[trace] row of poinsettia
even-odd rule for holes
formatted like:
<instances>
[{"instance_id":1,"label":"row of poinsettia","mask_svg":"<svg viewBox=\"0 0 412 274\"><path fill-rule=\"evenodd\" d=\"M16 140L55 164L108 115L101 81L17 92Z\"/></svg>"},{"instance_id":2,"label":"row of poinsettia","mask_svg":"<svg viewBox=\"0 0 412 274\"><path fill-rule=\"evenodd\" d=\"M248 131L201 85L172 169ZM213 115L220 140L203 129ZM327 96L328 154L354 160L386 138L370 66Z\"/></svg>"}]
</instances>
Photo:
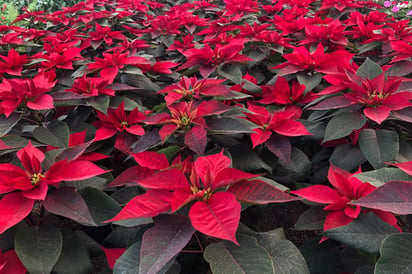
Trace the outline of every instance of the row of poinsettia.
<instances>
[{"instance_id":1,"label":"row of poinsettia","mask_svg":"<svg viewBox=\"0 0 412 274\"><path fill-rule=\"evenodd\" d=\"M42 219L45 211L72 219L84 225L97 226L112 222L120 224L127 219L155 217L161 214L188 215L192 226L204 234L238 243L235 236L240 220L241 202L257 204L293 201L299 199L286 193L284 186L295 182L312 183L311 175L326 184L324 165L329 166L327 178L332 186L315 185L290 192L300 197L322 204L328 213L323 224L323 231L346 225L364 213L371 212L400 231L408 229L399 227L395 214L412 214L399 200L395 208L374 202L382 191L411 190L410 183L397 182L378 188L357 178L360 172L351 173L362 165L363 171L378 170L396 161L406 162L394 165L411 175L411 157L406 137L411 115L412 30L406 21L396 21L379 11L377 3L365 1L277 1L268 5L251 0L199 1L174 5L168 2L122 1L95 1L77 4L53 13L27 12L17 18L16 23L27 24L27 28L12 26L0 26L0 73L2 80L0 87L0 148L3 155L12 155L12 163L0 163L0 234L26 220L31 224L40 206ZM88 199L82 190L89 186L114 207L98 218L89 212L88 205L99 206L97 202ZM138 192L131 197L114 200L120 187L137 185L146 191ZM244 158L235 155L232 148L237 146L244 151ZM194 231L181 243L184 248ZM293 175L282 177L284 169ZM102 179L104 184L94 181L95 177ZM393 180L406 177L403 173Z\"/></svg>"}]
</instances>

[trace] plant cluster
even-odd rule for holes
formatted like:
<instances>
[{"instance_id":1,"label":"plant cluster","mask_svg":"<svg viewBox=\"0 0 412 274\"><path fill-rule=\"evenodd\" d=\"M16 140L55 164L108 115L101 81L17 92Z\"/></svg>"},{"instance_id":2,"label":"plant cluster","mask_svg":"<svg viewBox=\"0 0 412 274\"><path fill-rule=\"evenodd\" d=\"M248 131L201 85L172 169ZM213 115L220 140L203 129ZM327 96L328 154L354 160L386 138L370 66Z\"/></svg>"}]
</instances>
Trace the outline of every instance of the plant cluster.
<instances>
[{"instance_id":1,"label":"plant cluster","mask_svg":"<svg viewBox=\"0 0 412 274\"><path fill-rule=\"evenodd\" d=\"M50 13L26 10L14 21L20 26L0 26L0 273L208 273L322 273L407 271L412 260L412 238L411 234L412 160L411 128L412 118L412 31L407 20L397 20L387 14L374 1L294 0L265 1L247 0L199 1L90 0ZM302 204L305 209L295 216L294 231L302 231L306 241L287 238L284 228L270 226L271 214L254 214L287 203L292 208Z\"/></svg>"}]
</instances>

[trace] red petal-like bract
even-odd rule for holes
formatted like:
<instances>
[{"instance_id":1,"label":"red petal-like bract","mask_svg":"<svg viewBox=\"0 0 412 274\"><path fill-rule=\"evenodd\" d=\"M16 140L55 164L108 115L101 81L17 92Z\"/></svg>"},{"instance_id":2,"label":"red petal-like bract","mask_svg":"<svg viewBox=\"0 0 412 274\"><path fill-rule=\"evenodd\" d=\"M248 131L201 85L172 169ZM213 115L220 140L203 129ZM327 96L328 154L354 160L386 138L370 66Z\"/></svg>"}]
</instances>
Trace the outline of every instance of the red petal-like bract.
<instances>
[{"instance_id":1,"label":"red petal-like bract","mask_svg":"<svg viewBox=\"0 0 412 274\"><path fill-rule=\"evenodd\" d=\"M155 173L155 170L147 168L140 166L133 166L123 172L112 181L107 187L114 187L128 185L135 185L139 183L139 181L148 177L149 177Z\"/></svg>"},{"instance_id":2,"label":"red petal-like bract","mask_svg":"<svg viewBox=\"0 0 412 274\"><path fill-rule=\"evenodd\" d=\"M412 161L410 161L406 162L396 163L390 164L399 168L403 171L409 175L411 175L412 177Z\"/></svg>"},{"instance_id":3,"label":"red petal-like bract","mask_svg":"<svg viewBox=\"0 0 412 274\"><path fill-rule=\"evenodd\" d=\"M170 210L170 199L174 193L168 191L160 190L149 190L142 195L137 196L127 203L123 209L114 217L106 222L110 222L123 220L135 218L153 217Z\"/></svg>"},{"instance_id":4,"label":"red petal-like bract","mask_svg":"<svg viewBox=\"0 0 412 274\"><path fill-rule=\"evenodd\" d=\"M199 157L196 160L194 164L197 174L202 181L206 188L212 187L212 183L216 175L221 171L226 168L230 166L231 161L228 157L224 155L222 150L222 152L217 154L207 156Z\"/></svg>"},{"instance_id":5,"label":"red petal-like bract","mask_svg":"<svg viewBox=\"0 0 412 274\"><path fill-rule=\"evenodd\" d=\"M0 235L8 229L17 224L30 214L31 210L32 211L35 200L24 198L21 192L14 192L6 195L0 200Z\"/></svg>"},{"instance_id":6,"label":"red petal-like bract","mask_svg":"<svg viewBox=\"0 0 412 274\"><path fill-rule=\"evenodd\" d=\"M126 249L124 248L106 248L101 246L101 247L105 254L109 268L112 269L113 269L117 259L124 253Z\"/></svg>"},{"instance_id":7,"label":"red petal-like bract","mask_svg":"<svg viewBox=\"0 0 412 274\"><path fill-rule=\"evenodd\" d=\"M109 172L109 170L105 170L99 167L95 164L91 162L83 160L76 160L72 161L63 161L57 162L51 166L47 173L46 177L48 181L52 183L56 183L62 181L74 181L87 179L93 177Z\"/></svg>"},{"instance_id":8,"label":"red petal-like bract","mask_svg":"<svg viewBox=\"0 0 412 274\"><path fill-rule=\"evenodd\" d=\"M340 198L341 196L337 190L333 189L330 187L322 185L314 185L308 187L293 191L289 192L296 195L297 195L310 201L326 204L333 203L337 202Z\"/></svg>"},{"instance_id":9,"label":"red petal-like bract","mask_svg":"<svg viewBox=\"0 0 412 274\"><path fill-rule=\"evenodd\" d=\"M190 189L189 183L186 178L180 170L176 169L169 169L167 170L161 171L151 176L146 178L139 181L138 184L143 187L148 189L171 190L169 191L178 190L186 190Z\"/></svg>"},{"instance_id":10,"label":"red petal-like bract","mask_svg":"<svg viewBox=\"0 0 412 274\"><path fill-rule=\"evenodd\" d=\"M253 180L249 181L242 181L232 186L227 190L235 196L237 200L249 203L257 204L278 203L282 203L292 201L300 200L300 198L296 198L273 186L263 181L259 180Z\"/></svg>"},{"instance_id":11,"label":"red petal-like bract","mask_svg":"<svg viewBox=\"0 0 412 274\"><path fill-rule=\"evenodd\" d=\"M131 154L139 165L145 167L152 169L158 170L167 168L169 167L169 163L167 157L162 153L155 152L149 151L144 151L146 152L133 153Z\"/></svg>"},{"instance_id":12,"label":"red petal-like bract","mask_svg":"<svg viewBox=\"0 0 412 274\"><path fill-rule=\"evenodd\" d=\"M253 174L245 172L244 171L232 168L226 168L217 173L215 178L213 182L213 189L223 188L224 187L240 182L240 181L250 179L259 176L259 174Z\"/></svg>"},{"instance_id":13,"label":"red petal-like bract","mask_svg":"<svg viewBox=\"0 0 412 274\"><path fill-rule=\"evenodd\" d=\"M331 211L326 217L326 219L323 227L324 231L327 230L346 225L353 221L355 219L346 215L344 211Z\"/></svg>"},{"instance_id":14,"label":"red petal-like bract","mask_svg":"<svg viewBox=\"0 0 412 274\"><path fill-rule=\"evenodd\" d=\"M207 132L204 128L203 126L195 126L190 129L185 135L184 142L190 149L196 153L201 155L203 154L207 144Z\"/></svg>"},{"instance_id":15,"label":"red petal-like bract","mask_svg":"<svg viewBox=\"0 0 412 274\"><path fill-rule=\"evenodd\" d=\"M189 214L192 224L197 230L207 235L222 239L229 240L239 245L235 236L240 218L241 205L237 202L235 197L233 194L226 192L219 192L212 195L210 199L204 202L200 201L196 202L191 208Z\"/></svg>"},{"instance_id":16,"label":"red petal-like bract","mask_svg":"<svg viewBox=\"0 0 412 274\"><path fill-rule=\"evenodd\" d=\"M14 250L10 250L0 254L0 274L26 274L27 272L26 268L24 266L21 262L16 253Z\"/></svg>"}]
</instances>

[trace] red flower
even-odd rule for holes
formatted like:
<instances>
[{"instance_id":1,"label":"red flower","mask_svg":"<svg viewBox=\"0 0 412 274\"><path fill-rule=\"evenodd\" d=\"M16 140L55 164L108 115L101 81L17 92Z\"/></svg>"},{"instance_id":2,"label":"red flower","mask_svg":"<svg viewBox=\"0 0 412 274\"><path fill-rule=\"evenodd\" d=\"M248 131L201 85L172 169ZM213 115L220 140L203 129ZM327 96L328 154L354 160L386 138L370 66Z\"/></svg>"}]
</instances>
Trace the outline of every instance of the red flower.
<instances>
[{"instance_id":1,"label":"red flower","mask_svg":"<svg viewBox=\"0 0 412 274\"><path fill-rule=\"evenodd\" d=\"M17 152L17 156L22 164L23 168L12 164L6 163L0 164L0 194L8 193L0 201L0 234L21 221L30 213L36 200L45 200L49 185L56 185L63 181L70 181L83 180L89 178L108 172L98 167L91 162L82 160L62 161L55 162L46 172L41 165L45 158L44 153L37 149L30 142L27 146Z\"/></svg>"},{"instance_id":2,"label":"red flower","mask_svg":"<svg viewBox=\"0 0 412 274\"><path fill-rule=\"evenodd\" d=\"M207 132L206 130L207 126L203 117L211 115L217 115L228 111L230 107L216 101L205 101L199 104L192 102L181 102L169 106L170 114L164 113L157 114L145 120L145 124L164 124L159 133L160 137L163 143L170 136L180 129L184 131L184 142L190 149L199 154L203 154L207 144Z\"/></svg>"},{"instance_id":3,"label":"red flower","mask_svg":"<svg viewBox=\"0 0 412 274\"><path fill-rule=\"evenodd\" d=\"M94 32L89 32L90 37L91 35L91 40L96 42L99 43L103 41L109 46L113 44L113 39L120 40L126 40L125 36L121 34L121 31L114 31L109 27L104 27L96 23L95 25L96 31Z\"/></svg>"},{"instance_id":4,"label":"red flower","mask_svg":"<svg viewBox=\"0 0 412 274\"><path fill-rule=\"evenodd\" d=\"M56 68L64 69L73 70L73 61L84 60L84 58L79 53L83 50L80 48L68 48L62 47L62 53L57 53L59 52L54 51L48 54L38 54L34 57L37 59L39 58L47 60L42 62L41 65L42 66L39 71L44 71Z\"/></svg>"},{"instance_id":5,"label":"red flower","mask_svg":"<svg viewBox=\"0 0 412 274\"><path fill-rule=\"evenodd\" d=\"M320 41L324 47L329 47L338 45L343 46L347 46L347 40L344 35L344 31L346 26L342 25L339 20L334 20L324 25L310 25L306 26L305 30L306 38L300 42L300 45L313 45L318 44Z\"/></svg>"},{"instance_id":6,"label":"red flower","mask_svg":"<svg viewBox=\"0 0 412 274\"><path fill-rule=\"evenodd\" d=\"M187 78L183 76L179 83L173 84L159 91L159 93L167 93L167 96L165 98L167 105L170 105L177 101L181 99L186 99L190 100L194 98L200 99L200 95L207 96L223 96L231 94L229 90L225 85L220 85L226 80L210 79L203 79L198 81L196 77Z\"/></svg>"},{"instance_id":7,"label":"red flower","mask_svg":"<svg viewBox=\"0 0 412 274\"><path fill-rule=\"evenodd\" d=\"M290 192L308 200L318 203L327 204L323 209L329 211L322 229L327 230L341 226L347 225L359 216L361 212L361 207L357 205L350 205L349 202L356 200L369 194L377 188L369 183L365 183L361 181L348 172L331 165L329 169L328 178L334 188L322 185L315 185ZM400 228L398 227L396 217L390 213L378 210L370 209L373 212L384 221L395 227L400 231Z\"/></svg>"},{"instance_id":8,"label":"red flower","mask_svg":"<svg viewBox=\"0 0 412 274\"><path fill-rule=\"evenodd\" d=\"M192 167L188 181L180 170L174 169L166 169L139 181L139 185L147 189L146 193L133 198L115 217L107 221L115 221L133 218L148 217L153 217L169 210L173 212L194 200L197 200L191 207L189 214L192 224L197 230L207 235L223 239L230 240L237 244L235 235L240 218L240 211L241 207L234 194L227 192L217 192L218 189L223 189L229 186L245 180L256 177L259 175L244 172L230 167L231 163L230 159L221 153L197 158Z\"/></svg>"},{"instance_id":9,"label":"red flower","mask_svg":"<svg viewBox=\"0 0 412 274\"><path fill-rule=\"evenodd\" d=\"M26 268L24 266L21 262L16 253L14 250L9 250L3 253L2 253L0 249L0 274L26 274L27 272Z\"/></svg>"},{"instance_id":10,"label":"red flower","mask_svg":"<svg viewBox=\"0 0 412 274\"><path fill-rule=\"evenodd\" d=\"M53 81L56 75L54 71L47 72L38 73L33 79L22 78L24 79L3 79L3 81L0 85L0 110L1 108L7 117L17 108L22 104L25 104L29 109L38 110L49 109L54 108L53 103L53 99L49 94L45 94L53 88L56 82L57 81Z\"/></svg>"},{"instance_id":11,"label":"red flower","mask_svg":"<svg viewBox=\"0 0 412 274\"><path fill-rule=\"evenodd\" d=\"M340 90L349 88L352 92L343 94L343 96L339 96L328 98L311 108L319 110L326 109L334 109L354 105L359 105L364 106L363 111L366 117L380 124L387 119L392 110L401 110L412 105L410 101L412 99L412 95L409 91L397 92L400 86L402 80L397 77L385 76L383 72L373 79L363 78L352 72L346 70L346 79L332 78L324 78L337 85L336 90Z\"/></svg>"},{"instance_id":12,"label":"red flower","mask_svg":"<svg viewBox=\"0 0 412 274\"><path fill-rule=\"evenodd\" d=\"M296 47L292 53L283 55L284 58L289 61L275 66L273 69L280 69L277 76L282 76L301 71L315 71L327 74L337 73L339 67L344 67L348 66L350 61L354 55L346 51L342 50L336 51L329 54L324 52L324 48L322 44L319 44L317 48L314 52L310 52L304 47Z\"/></svg>"},{"instance_id":13,"label":"red flower","mask_svg":"<svg viewBox=\"0 0 412 274\"><path fill-rule=\"evenodd\" d=\"M243 16L244 13L248 13L257 12L259 11L258 6L258 2L255 0L224 0L225 6L226 4L225 11L225 16L230 16L234 15Z\"/></svg>"},{"instance_id":14,"label":"red flower","mask_svg":"<svg viewBox=\"0 0 412 274\"><path fill-rule=\"evenodd\" d=\"M239 53L243 48L243 44L230 44L222 46L218 45L213 49L210 48L208 44L205 44L204 48L200 49L195 48L187 50L183 53L187 59L187 62L180 66L178 70L189 68L200 64L199 70L203 78L208 78L210 74L214 72L218 65L235 62L243 63L249 61L254 61L254 60L246 56Z\"/></svg>"},{"instance_id":15,"label":"red flower","mask_svg":"<svg viewBox=\"0 0 412 274\"><path fill-rule=\"evenodd\" d=\"M96 132L95 141L107 139L113 136L118 132L122 132L125 131L133 135L144 135L144 129L139 123L146 119L146 116L136 108L135 108L127 115L124 108L124 102L122 102L116 109L110 108L107 111L107 115L97 111L97 113L99 120L95 125L99 127Z\"/></svg>"},{"instance_id":16,"label":"red flower","mask_svg":"<svg viewBox=\"0 0 412 274\"><path fill-rule=\"evenodd\" d=\"M8 56L4 56L0 55L0 56L4 61L5 62L0 62L0 75L4 74L5 73L12 75L19 76L21 76L21 72L23 68L23 65L26 64L28 58L27 55L20 55L17 51L12 48L8 52Z\"/></svg>"},{"instance_id":17,"label":"red flower","mask_svg":"<svg viewBox=\"0 0 412 274\"><path fill-rule=\"evenodd\" d=\"M257 101L262 104L270 104L274 103L281 104L288 104L299 103L304 104L308 103L317 98L316 94L312 92L304 93L305 87L304 85L301 85L296 81L293 82L291 88L286 79L279 76L276 81L275 85L269 86L263 86L262 89L263 95L263 99Z\"/></svg>"},{"instance_id":18,"label":"red flower","mask_svg":"<svg viewBox=\"0 0 412 274\"><path fill-rule=\"evenodd\" d=\"M249 103L248 108L249 112L243 112L249 120L259 126L258 128L254 129L254 133L251 133L251 139L254 147L265 142L269 139L273 132L286 136L293 136L312 135L306 129L302 123L295 120L300 118L302 111L299 107L294 106L290 106L283 110L269 112L265 107L256 105Z\"/></svg>"},{"instance_id":19,"label":"red flower","mask_svg":"<svg viewBox=\"0 0 412 274\"><path fill-rule=\"evenodd\" d=\"M168 49L169 50L176 50L183 54L183 52L194 47L193 39L194 39L193 35L188 35L181 37L182 41L180 42L179 40L175 39L173 43Z\"/></svg>"},{"instance_id":20,"label":"red flower","mask_svg":"<svg viewBox=\"0 0 412 274\"><path fill-rule=\"evenodd\" d=\"M86 78L86 74L82 76L84 77L78 78L74 81L73 86L69 89L64 90L67 92L71 92L84 95L87 96L96 96L104 94L111 96L115 96L115 91L111 89L107 88L108 84L109 84L108 80L99 78L87 77Z\"/></svg>"},{"instance_id":21,"label":"red flower","mask_svg":"<svg viewBox=\"0 0 412 274\"><path fill-rule=\"evenodd\" d=\"M126 53L121 53L117 51L112 54L108 53L103 53L104 58L95 58L95 62L88 64L88 70L100 70L100 77L112 83L121 68L122 69L126 65L151 64L148 60L142 57L136 56L130 56Z\"/></svg>"}]
</instances>

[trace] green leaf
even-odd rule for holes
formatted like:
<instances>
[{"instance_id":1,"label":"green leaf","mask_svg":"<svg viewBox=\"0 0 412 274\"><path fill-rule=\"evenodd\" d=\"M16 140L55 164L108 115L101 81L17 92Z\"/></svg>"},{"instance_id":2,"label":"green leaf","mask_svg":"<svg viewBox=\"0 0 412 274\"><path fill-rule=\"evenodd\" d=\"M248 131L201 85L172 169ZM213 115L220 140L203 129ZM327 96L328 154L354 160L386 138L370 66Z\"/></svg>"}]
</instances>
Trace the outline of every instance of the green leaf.
<instances>
[{"instance_id":1,"label":"green leaf","mask_svg":"<svg viewBox=\"0 0 412 274\"><path fill-rule=\"evenodd\" d=\"M297 175L302 176L306 176L310 171L311 167L311 163L310 161L304 152L294 147L293 146L291 154L291 158L289 162L286 162L280 161L280 164L285 168L296 173Z\"/></svg>"},{"instance_id":2,"label":"green leaf","mask_svg":"<svg viewBox=\"0 0 412 274\"><path fill-rule=\"evenodd\" d=\"M70 133L69 129L66 123L58 120L54 120L47 125L47 127L36 127L33 132L33 135L39 142L56 147L63 148L68 146L69 139Z\"/></svg>"},{"instance_id":3,"label":"green leaf","mask_svg":"<svg viewBox=\"0 0 412 274\"><path fill-rule=\"evenodd\" d=\"M106 185L108 180L107 178L99 177L93 177L88 179L77 181L73 181L67 182L65 181L60 183L60 186L73 187L79 190L87 187L91 187L99 189L104 189Z\"/></svg>"},{"instance_id":4,"label":"green leaf","mask_svg":"<svg viewBox=\"0 0 412 274\"><path fill-rule=\"evenodd\" d=\"M246 120L237 118L229 117L212 117L208 119L206 119L206 121L210 132L214 134L227 134L248 133L252 133L254 128L258 127L253 123Z\"/></svg>"},{"instance_id":5,"label":"green leaf","mask_svg":"<svg viewBox=\"0 0 412 274\"><path fill-rule=\"evenodd\" d=\"M304 257L310 271L310 273L317 274L335 273L339 273L338 266L340 264L339 257L339 249L337 245L332 241L326 241L319 243L320 238L313 238L303 243L300 249Z\"/></svg>"},{"instance_id":6,"label":"green leaf","mask_svg":"<svg viewBox=\"0 0 412 274\"><path fill-rule=\"evenodd\" d=\"M377 47L382 45L382 42L380 41L375 41L365 44L363 44L358 47L358 54L360 55L371 50L375 49Z\"/></svg>"},{"instance_id":7,"label":"green leaf","mask_svg":"<svg viewBox=\"0 0 412 274\"><path fill-rule=\"evenodd\" d=\"M295 224L294 227L295 230L321 230L323 229L323 225L325 221L326 216L328 213L322 208L324 207L317 206L315 207L311 207L301 214Z\"/></svg>"},{"instance_id":8,"label":"green leaf","mask_svg":"<svg viewBox=\"0 0 412 274\"><path fill-rule=\"evenodd\" d=\"M61 254L56 264L53 269L53 273L60 274L70 274L74 273L79 274L87 274L92 272L92 263L90 259L89 254L87 247L83 241L74 234L63 235L63 245L62 249Z\"/></svg>"},{"instance_id":9,"label":"green leaf","mask_svg":"<svg viewBox=\"0 0 412 274\"><path fill-rule=\"evenodd\" d=\"M143 75L128 75L122 76L122 80L124 77L125 81L124 85L125 84L133 86L138 87L144 90L144 92L153 92L153 93L157 92L162 89L159 86L153 82L149 78L142 74Z\"/></svg>"},{"instance_id":10,"label":"green leaf","mask_svg":"<svg viewBox=\"0 0 412 274\"><path fill-rule=\"evenodd\" d=\"M231 81L236 84L241 84L242 82L242 72L239 65L235 65L234 64L230 65L226 65L223 69L217 71L217 74Z\"/></svg>"},{"instance_id":11,"label":"green leaf","mask_svg":"<svg viewBox=\"0 0 412 274\"><path fill-rule=\"evenodd\" d=\"M381 168L376 170L365 172L354 175L356 177L362 181L367 182L377 187L379 187L390 181L412 181L412 177L401 170L396 168L388 168L384 167L386 168Z\"/></svg>"},{"instance_id":12,"label":"green leaf","mask_svg":"<svg viewBox=\"0 0 412 274\"><path fill-rule=\"evenodd\" d=\"M113 274L135 274L139 273L140 257L140 252L141 244L140 240L129 247L116 262L114 267L113 270Z\"/></svg>"},{"instance_id":13,"label":"green leaf","mask_svg":"<svg viewBox=\"0 0 412 274\"><path fill-rule=\"evenodd\" d=\"M337 145L334 149L332 154L329 159L331 163L340 168L349 171L356 169L367 160L358 146L353 145L349 144L340 144L342 145Z\"/></svg>"},{"instance_id":14,"label":"green leaf","mask_svg":"<svg viewBox=\"0 0 412 274\"><path fill-rule=\"evenodd\" d=\"M58 260L62 251L63 239L59 230L53 226L47 225L43 225L38 227L20 227L16 233L14 242L15 246L15 250L19 258L28 271L33 274L37 274L50 273Z\"/></svg>"},{"instance_id":15,"label":"green leaf","mask_svg":"<svg viewBox=\"0 0 412 274\"><path fill-rule=\"evenodd\" d=\"M359 67L356 73L358 76L372 80L373 79L379 75L383 73L383 71L380 66L376 63L372 61L367 57L363 64Z\"/></svg>"},{"instance_id":16,"label":"green leaf","mask_svg":"<svg viewBox=\"0 0 412 274\"><path fill-rule=\"evenodd\" d=\"M382 129L378 130L370 129L365 129L360 132L359 138L359 145L362 152L371 165L376 169L384 167L386 162L391 162L395 160L398 154L399 150L399 138L398 134L394 131L386 130Z\"/></svg>"},{"instance_id":17,"label":"green leaf","mask_svg":"<svg viewBox=\"0 0 412 274\"><path fill-rule=\"evenodd\" d=\"M113 269L113 274L135 274L142 273L139 270L140 261L141 245L141 241L137 241L126 250L121 257L117 260ZM157 274L163 274L173 265L175 261L171 260L168 264L163 267Z\"/></svg>"},{"instance_id":18,"label":"green leaf","mask_svg":"<svg viewBox=\"0 0 412 274\"><path fill-rule=\"evenodd\" d=\"M106 95L102 95L93 97L87 99L86 103L93 108L105 114L106 114L108 108L110 103L110 98Z\"/></svg>"},{"instance_id":19,"label":"green leaf","mask_svg":"<svg viewBox=\"0 0 412 274\"><path fill-rule=\"evenodd\" d=\"M302 85L305 85L305 92L307 92L311 91L316 87L319 85L322 80L323 75L321 73L317 73L313 75L308 74L303 72L299 72L297 75L298 82Z\"/></svg>"},{"instance_id":20,"label":"green leaf","mask_svg":"<svg viewBox=\"0 0 412 274\"><path fill-rule=\"evenodd\" d=\"M112 218L120 212L121 208L117 202L112 198L108 195L102 191L92 187L87 187L80 190L79 192L83 198L87 205L90 213L92 217L96 224L103 225L102 222L108 220Z\"/></svg>"},{"instance_id":21,"label":"green leaf","mask_svg":"<svg viewBox=\"0 0 412 274\"><path fill-rule=\"evenodd\" d=\"M359 113L355 112L344 112L335 116L331 119L327 125L324 138L322 142L323 143L345 137L351 134L355 130L362 128L366 122L366 118Z\"/></svg>"},{"instance_id":22,"label":"green leaf","mask_svg":"<svg viewBox=\"0 0 412 274\"><path fill-rule=\"evenodd\" d=\"M271 174L272 167L261 159L256 153L247 146L242 144L238 144L228 148L231 155L233 167L244 171L248 171L265 170Z\"/></svg>"},{"instance_id":23,"label":"green leaf","mask_svg":"<svg viewBox=\"0 0 412 274\"><path fill-rule=\"evenodd\" d=\"M140 264L139 269L139 273L156 274L185 247L191 238L195 230L191 224L190 219L184 216L178 215L161 215L154 219L154 226L145 232L142 239Z\"/></svg>"},{"instance_id":24,"label":"green leaf","mask_svg":"<svg viewBox=\"0 0 412 274\"><path fill-rule=\"evenodd\" d=\"M378 252L384 238L390 234L398 232L396 228L383 221L373 213L369 212L356 219L347 225L324 231L323 234L328 237L355 248L371 253Z\"/></svg>"},{"instance_id":25,"label":"green leaf","mask_svg":"<svg viewBox=\"0 0 412 274\"><path fill-rule=\"evenodd\" d=\"M23 116L22 114L14 113L13 113L8 117L7 118L3 115L0 116L0 137L2 137L6 135L20 120Z\"/></svg>"},{"instance_id":26,"label":"green leaf","mask_svg":"<svg viewBox=\"0 0 412 274\"><path fill-rule=\"evenodd\" d=\"M71 219L83 225L96 226L96 224L91 216L88 208L86 203L83 198L74 188L68 187L61 187L49 195L48 195L42 203L46 210L54 214L66 217Z\"/></svg>"},{"instance_id":27,"label":"green leaf","mask_svg":"<svg viewBox=\"0 0 412 274\"><path fill-rule=\"evenodd\" d=\"M242 235L238 235L237 239L240 245L238 246L228 241L223 241L208 245L204 253L204 257L210 265L211 269L214 274L263 273L275 273L275 270L272 259L268 251L259 244L258 244L257 239L251 236Z\"/></svg>"},{"instance_id":28,"label":"green leaf","mask_svg":"<svg viewBox=\"0 0 412 274\"><path fill-rule=\"evenodd\" d=\"M264 247L272 258L274 273L291 273L301 274L310 273L307 265L305 260L303 256L297 247L290 241L285 239L279 238L278 233L279 229L275 229L277 230L257 234L258 243Z\"/></svg>"},{"instance_id":29,"label":"green leaf","mask_svg":"<svg viewBox=\"0 0 412 274\"><path fill-rule=\"evenodd\" d=\"M382 245L380 249L380 257L377 262L375 266L375 274L403 274L412 273L412 234L403 233L401 234L394 234L390 235L383 240Z\"/></svg>"}]
</instances>

